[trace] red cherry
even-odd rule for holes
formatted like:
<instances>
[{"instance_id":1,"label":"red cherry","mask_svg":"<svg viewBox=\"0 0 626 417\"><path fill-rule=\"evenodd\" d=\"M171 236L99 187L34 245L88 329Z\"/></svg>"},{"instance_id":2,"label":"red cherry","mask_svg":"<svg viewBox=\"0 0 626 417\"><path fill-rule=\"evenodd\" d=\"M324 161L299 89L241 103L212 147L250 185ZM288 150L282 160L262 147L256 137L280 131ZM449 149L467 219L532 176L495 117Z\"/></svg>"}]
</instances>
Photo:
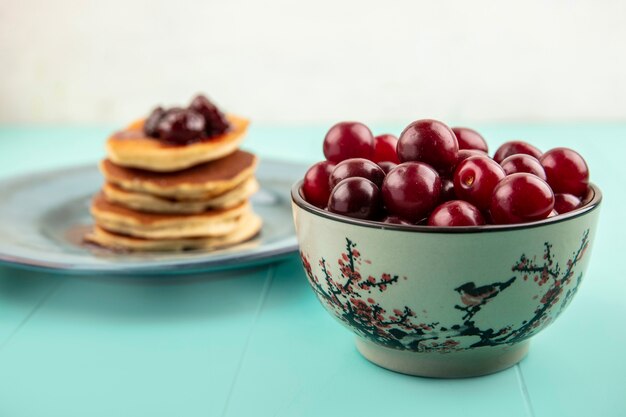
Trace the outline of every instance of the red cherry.
<instances>
[{"instance_id":1,"label":"red cherry","mask_svg":"<svg viewBox=\"0 0 626 417\"><path fill-rule=\"evenodd\" d=\"M330 196L328 204L328 210L332 212L354 218L371 220L379 218L383 210L381 194L379 188L372 182L364 178L355 177L345 179L335 186Z\"/></svg>"},{"instance_id":2,"label":"red cherry","mask_svg":"<svg viewBox=\"0 0 626 417\"><path fill-rule=\"evenodd\" d=\"M508 224L528 222L547 218L553 209L555 200L553 191L546 182L534 175L526 173L518 173L507 176L498 183L493 192L490 208L490 213L493 221L497 224Z\"/></svg>"},{"instance_id":3,"label":"red cherry","mask_svg":"<svg viewBox=\"0 0 626 417\"><path fill-rule=\"evenodd\" d=\"M475 156L485 156L489 157L487 153L479 150L473 149L462 149L458 151L457 164L470 157Z\"/></svg>"},{"instance_id":4,"label":"red cherry","mask_svg":"<svg viewBox=\"0 0 626 417\"><path fill-rule=\"evenodd\" d=\"M395 168L398 164L388 161L380 161L382 162L378 162L378 166L380 166L387 175L393 168Z\"/></svg>"},{"instance_id":5,"label":"red cherry","mask_svg":"<svg viewBox=\"0 0 626 417\"><path fill-rule=\"evenodd\" d=\"M580 154L568 148L556 148L548 151L542 156L540 160L547 177L547 181L553 189L555 193L567 193L582 197L587 193L589 180L589 170L585 161Z\"/></svg>"},{"instance_id":6,"label":"red cherry","mask_svg":"<svg viewBox=\"0 0 626 417\"><path fill-rule=\"evenodd\" d=\"M488 146L484 138L476 131L472 129L463 127L453 127L452 130L455 134L457 139L460 150L465 149L471 149L480 150L486 153L488 152Z\"/></svg>"},{"instance_id":7,"label":"red cherry","mask_svg":"<svg viewBox=\"0 0 626 417\"><path fill-rule=\"evenodd\" d=\"M334 188L339 182L347 178L356 177L360 177L365 178L375 183L379 187L381 187L385 176L386 175L382 168L373 162L363 158L352 158L343 161L337 164L331 173L329 179L330 189Z\"/></svg>"},{"instance_id":8,"label":"red cherry","mask_svg":"<svg viewBox=\"0 0 626 417\"><path fill-rule=\"evenodd\" d=\"M387 216L381 221L384 223L390 224L409 225L413 225L413 224L400 218L401 217L393 216Z\"/></svg>"},{"instance_id":9,"label":"red cherry","mask_svg":"<svg viewBox=\"0 0 626 417\"><path fill-rule=\"evenodd\" d=\"M323 161L315 164L309 168L305 175L302 190L305 200L317 207L324 208L327 206L331 190L329 184L329 177L336 164L327 161Z\"/></svg>"},{"instance_id":10,"label":"red cherry","mask_svg":"<svg viewBox=\"0 0 626 417\"><path fill-rule=\"evenodd\" d=\"M545 181L546 179L546 174L539 160L527 154L514 154L504 159L500 164L506 173L507 175L515 173L529 173L537 176Z\"/></svg>"},{"instance_id":11,"label":"red cherry","mask_svg":"<svg viewBox=\"0 0 626 417\"><path fill-rule=\"evenodd\" d=\"M440 201L443 202L457 199L454 190L454 184L452 180L447 178L441 178L442 186L440 196Z\"/></svg>"},{"instance_id":12,"label":"red cherry","mask_svg":"<svg viewBox=\"0 0 626 417\"><path fill-rule=\"evenodd\" d=\"M400 163L396 150L397 146L398 139L394 135L388 134L385 134L374 137L374 153L371 161L377 162L388 161L393 162L397 164Z\"/></svg>"},{"instance_id":13,"label":"red cherry","mask_svg":"<svg viewBox=\"0 0 626 417\"><path fill-rule=\"evenodd\" d=\"M554 208L557 213L561 214L569 212L574 210L582 206L581 198L580 199L574 195L565 193L559 193L555 195L555 201Z\"/></svg>"},{"instance_id":14,"label":"red cherry","mask_svg":"<svg viewBox=\"0 0 626 417\"><path fill-rule=\"evenodd\" d=\"M455 166L455 170L461 162L473 156L478 156L489 157L487 153L479 150L471 149L462 149L458 151L457 163Z\"/></svg>"},{"instance_id":15,"label":"red cherry","mask_svg":"<svg viewBox=\"0 0 626 417\"><path fill-rule=\"evenodd\" d=\"M493 158L496 162L500 163L509 156L516 154L527 154L539 159L543 153L538 149L528 143L521 141L510 141L501 145L496 151Z\"/></svg>"},{"instance_id":16,"label":"red cherry","mask_svg":"<svg viewBox=\"0 0 626 417\"><path fill-rule=\"evenodd\" d=\"M430 214L428 221L428 225L433 226L467 226L484 225L486 221L480 211L474 206L466 201L458 200L451 200L440 205Z\"/></svg>"},{"instance_id":17,"label":"red cherry","mask_svg":"<svg viewBox=\"0 0 626 417\"><path fill-rule=\"evenodd\" d=\"M457 198L462 199L471 203L481 210L487 210L491 202L491 198L493 190L501 179L507 175L499 164L487 156L473 156L461 162L456 168L453 179L454 183L454 190Z\"/></svg>"},{"instance_id":18,"label":"red cherry","mask_svg":"<svg viewBox=\"0 0 626 417\"><path fill-rule=\"evenodd\" d=\"M438 202L441 189L441 180L436 171L426 164L417 162L407 162L399 165L387 174L383 183L382 191L384 202L390 214L397 216L412 223L416 223L426 217Z\"/></svg>"},{"instance_id":19,"label":"red cherry","mask_svg":"<svg viewBox=\"0 0 626 417\"><path fill-rule=\"evenodd\" d=\"M326 159L332 162L337 163L349 158L360 158L371 159L374 151L374 138L371 131L366 125L356 122L340 122L331 127L327 133L323 145L323 151Z\"/></svg>"},{"instance_id":20,"label":"red cherry","mask_svg":"<svg viewBox=\"0 0 626 417\"><path fill-rule=\"evenodd\" d=\"M442 173L447 173L451 172L456 164L459 147L454 132L446 125L441 122L434 120L427 119L416 121L407 126L401 134L397 146L397 151L400 161L404 162L411 161L416 161L423 162L430 165L438 171Z\"/></svg>"}]
</instances>

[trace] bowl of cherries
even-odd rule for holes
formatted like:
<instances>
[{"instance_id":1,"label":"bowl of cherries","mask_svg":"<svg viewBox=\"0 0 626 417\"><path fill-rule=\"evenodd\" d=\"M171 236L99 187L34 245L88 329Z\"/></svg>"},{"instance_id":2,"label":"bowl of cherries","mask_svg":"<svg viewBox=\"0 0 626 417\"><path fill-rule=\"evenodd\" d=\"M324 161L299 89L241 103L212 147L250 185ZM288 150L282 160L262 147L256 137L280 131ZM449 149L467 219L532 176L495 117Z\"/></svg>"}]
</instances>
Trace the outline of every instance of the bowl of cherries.
<instances>
[{"instance_id":1,"label":"bowl of cherries","mask_svg":"<svg viewBox=\"0 0 626 417\"><path fill-rule=\"evenodd\" d=\"M514 365L526 355L530 338L553 322L568 306L578 290L588 264L602 197L599 189L589 182L589 170L583 157L572 149L561 147L543 152L525 141L507 141L489 156L487 143L479 133L466 127L451 128L439 121L427 119L410 123L398 137L388 134L376 136L361 122L340 122L329 129L322 146L326 160L314 164L292 189L292 204L302 263L311 288L327 311L356 334L356 344L360 353L373 363L398 372L431 377L462 377L488 374Z\"/></svg>"}]
</instances>

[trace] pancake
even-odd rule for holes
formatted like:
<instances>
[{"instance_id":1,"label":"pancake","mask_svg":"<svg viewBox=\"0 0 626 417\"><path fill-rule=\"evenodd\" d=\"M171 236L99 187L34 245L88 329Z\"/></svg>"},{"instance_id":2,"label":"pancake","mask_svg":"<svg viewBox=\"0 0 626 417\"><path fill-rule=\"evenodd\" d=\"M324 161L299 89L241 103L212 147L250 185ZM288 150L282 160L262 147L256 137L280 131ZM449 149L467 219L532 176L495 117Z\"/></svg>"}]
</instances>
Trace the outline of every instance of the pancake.
<instances>
[{"instance_id":1,"label":"pancake","mask_svg":"<svg viewBox=\"0 0 626 417\"><path fill-rule=\"evenodd\" d=\"M231 115L226 116L231 125L231 129L224 134L211 138L187 145L180 145L168 144L154 138L147 137L143 131L143 121L133 123L127 129L113 134L108 140L106 145L109 158L116 164L121 166L138 168L160 172L171 172L191 167L198 164L222 158L234 152L244 138L249 122L245 119Z\"/></svg>"},{"instance_id":2,"label":"pancake","mask_svg":"<svg viewBox=\"0 0 626 417\"><path fill-rule=\"evenodd\" d=\"M214 237L227 235L236 229L239 217L252 211L249 203L245 202L233 208L207 211L202 213L181 215L169 214L144 213L109 203L101 191L92 199L91 213L95 220L97 225L110 231L126 235L149 239L169 239L199 237Z\"/></svg>"},{"instance_id":3,"label":"pancake","mask_svg":"<svg viewBox=\"0 0 626 417\"><path fill-rule=\"evenodd\" d=\"M245 201L259 189L259 183L252 177L251 177L235 188L213 198L206 200L176 200L163 198L148 194L129 191L110 183L105 184L102 190L107 200L111 203L124 206L134 210L145 212L179 214L191 214L200 213L212 209L224 209L234 207Z\"/></svg>"},{"instance_id":4,"label":"pancake","mask_svg":"<svg viewBox=\"0 0 626 417\"><path fill-rule=\"evenodd\" d=\"M107 181L129 191L151 194L162 197L183 200L206 200L222 194L237 187L252 176L257 164L257 156L244 151L238 150L224 158L195 166L181 171L167 173L150 171L120 166L108 159L100 162L100 169Z\"/></svg>"},{"instance_id":5,"label":"pancake","mask_svg":"<svg viewBox=\"0 0 626 417\"><path fill-rule=\"evenodd\" d=\"M85 238L88 242L92 242L104 247L115 249L138 251L180 251L196 249L211 250L222 248L243 242L250 239L260 232L262 224L261 218L251 212L239 217L235 230L229 234L223 236L179 239L162 239L152 240L117 234L106 230L96 225L92 232L88 234Z\"/></svg>"}]
</instances>

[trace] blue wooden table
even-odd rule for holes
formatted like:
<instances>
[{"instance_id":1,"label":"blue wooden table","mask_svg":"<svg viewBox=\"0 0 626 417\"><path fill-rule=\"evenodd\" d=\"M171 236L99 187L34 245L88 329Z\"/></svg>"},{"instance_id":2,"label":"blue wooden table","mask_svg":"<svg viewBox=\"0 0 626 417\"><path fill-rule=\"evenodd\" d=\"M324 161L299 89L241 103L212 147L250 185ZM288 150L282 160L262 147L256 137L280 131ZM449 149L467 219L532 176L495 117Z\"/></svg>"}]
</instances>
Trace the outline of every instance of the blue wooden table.
<instances>
[{"instance_id":1,"label":"blue wooden table","mask_svg":"<svg viewBox=\"0 0 626 417\"><path fill-rule=\"evenodd\" d=\"M626 279L623 268L626 196L626 125L516 125L478 126L494 148L507 139L524 138L544 149L564 145L579 150L589 162L593 179L603 190L605 199L590 268L575 301L555 324L532 340L530 354L520 365L491 376L461 380L437 380L412 377L389 372L369 363L356 352L352 335L333 320L317 302L294 255L283 262L253 269L179 277L102 277L53 275L0 267L0 417L147 416L379 416L384 415L493 416L626 416L626 334L624 330ZM103 156L103 142L110 128L44 128L0 127L0 177L96 161ZM253 126L245 146L263 157L277 157L309 163L321 158L321 142L326 127L287 127ZM399 132L400 126L380 126L377 131Z\"/></svg>"}]
</instances>

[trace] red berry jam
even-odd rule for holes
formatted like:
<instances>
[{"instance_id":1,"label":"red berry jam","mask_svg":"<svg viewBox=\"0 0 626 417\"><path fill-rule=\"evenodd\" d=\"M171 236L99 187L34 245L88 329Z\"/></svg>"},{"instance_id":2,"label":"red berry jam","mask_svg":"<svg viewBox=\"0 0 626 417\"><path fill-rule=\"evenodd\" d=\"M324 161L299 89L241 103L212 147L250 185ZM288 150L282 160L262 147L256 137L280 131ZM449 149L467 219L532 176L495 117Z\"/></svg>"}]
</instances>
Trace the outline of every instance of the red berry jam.
<instances>
[{"instance_id":1,"label":"red berry jam","mask_svg":"<svg viewBox=\"0 0 626 417\"><path fill-rule=\"evenodd\" d=\"M198 113L194 111L185 109L171 109L166 112L157 125L157 130L159 139L172 144L182 145L192 143L202 138L204 134L205 124L204 118Z\"/></svg>"},{"instance_id":2,"label":"red berry jam","mask_svg":"<svg viewBox=\"0 0 626 417\"><path fill-rule=\"evenodd\" d=\"M149 137L156 138L171 144L184 145L225 133L230 127L228 121L218 108L203 95L197 95L186 109L175 107L167 109L160 107L154 109L145 121L143 128L145 134Z\"/></svg>"},{"instance_id":3,"label":"red berry jam","mask_svg":"<svg viewBox=\"0 0 626 417\"><path fill-rule=\"evenodd\" d=\"M161 120L166 113L166 112L163 108L159 106L153 110L146 120L144 124L144 132L147 136L152 137L158 137L158 125Z\"/></svg>"},{"instance_id":4,"label":"red berry jam","mask_svg":"<svg viewBox=\"0 0 626 417\"><path fill-rule=\"evenodd\" d=\"M205 120L205 132L206 137L211 137L223 134L230 129L230 125L224 114L206 97L203 95L198 95L190 102L189 109L193 110L202 115Z\"/></svg>"}]
</instances>

